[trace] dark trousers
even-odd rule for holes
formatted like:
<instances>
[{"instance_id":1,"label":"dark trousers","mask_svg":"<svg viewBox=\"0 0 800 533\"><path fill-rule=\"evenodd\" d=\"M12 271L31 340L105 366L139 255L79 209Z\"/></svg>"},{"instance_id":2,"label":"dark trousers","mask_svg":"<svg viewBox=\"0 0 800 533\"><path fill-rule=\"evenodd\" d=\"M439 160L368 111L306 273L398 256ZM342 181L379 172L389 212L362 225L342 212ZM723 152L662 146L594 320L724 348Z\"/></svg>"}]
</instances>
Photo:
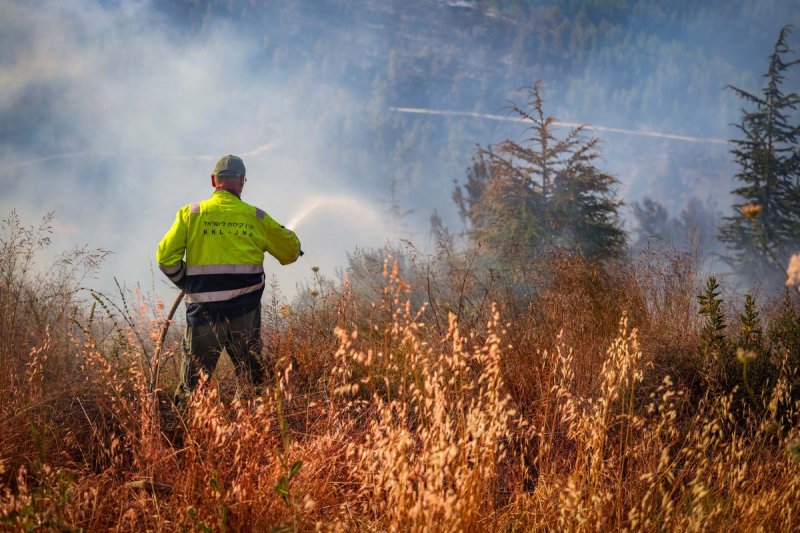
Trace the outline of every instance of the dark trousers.
<instances>
[{"instance_id":1,"label":"dark trousers","mask_svg":"<svg viewBox=\"0 0 800 533\"><path fill-rule=\"evenodd\" d=\"M261 360L263 344L260 333L261 319L261 312L259 308L239 317L197 326L187 326L182 346L182 357L180 375L180 382L175 392L175 403L180 404L187 400L192 391L197 387L201 371L209 376L213 373L223 348L227 352L232 361L238 377L240 381L247 380L258 389L264 384L265 373Z\"/></svg>"}]
</instances>

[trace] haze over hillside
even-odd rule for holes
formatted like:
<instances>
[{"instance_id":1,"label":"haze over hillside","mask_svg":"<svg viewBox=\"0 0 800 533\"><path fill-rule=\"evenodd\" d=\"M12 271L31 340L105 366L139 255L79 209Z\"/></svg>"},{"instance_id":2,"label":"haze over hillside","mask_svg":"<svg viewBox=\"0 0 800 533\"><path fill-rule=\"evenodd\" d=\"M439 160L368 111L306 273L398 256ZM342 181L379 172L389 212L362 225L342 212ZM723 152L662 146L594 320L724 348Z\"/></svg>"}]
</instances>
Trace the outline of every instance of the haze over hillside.
<instances>
[{"instance_id":1,"label":"haze over hillside","mask_svg":"<svg viewBox=\"0 0 800 533\"><path fill-rule=\"evenodd\" d=\"M451 197L454 180L461 180L475 147L523 136L524 126L484 115L504 117L506 102L522 100L522 87L544 79L547 112L564 122L597 125L606 167L622 181L620 193L629 203L650 195L676 214L693 198L727 211L733 169L727 145L741 106L726 85L757 91L778 30L786 23L800 24L799 2L760 0L693 2L652 2L379 1L249 2L242 0L182 2L21 2L0 1L2 88L0 92L0 150L5 214L15 207L29 224L51 209L56 211L56 247L86 243L115 251L97 285L109 288L111 277L148 284L154 248L180 205L206 196L213 158L228 152L243 155L250 180L244 197L285 223L312 205L321 205L297 228L308 254L303 263L274 271L288 293L315 264L330 276L355 246L378 246L388 238L407 237L424 246L428 239L428 219L433 208L455 232L461 227ZM796 91L797 74L786 85ZM392 214L414 211L401 219Z\"/></svg>"}]
</instances>

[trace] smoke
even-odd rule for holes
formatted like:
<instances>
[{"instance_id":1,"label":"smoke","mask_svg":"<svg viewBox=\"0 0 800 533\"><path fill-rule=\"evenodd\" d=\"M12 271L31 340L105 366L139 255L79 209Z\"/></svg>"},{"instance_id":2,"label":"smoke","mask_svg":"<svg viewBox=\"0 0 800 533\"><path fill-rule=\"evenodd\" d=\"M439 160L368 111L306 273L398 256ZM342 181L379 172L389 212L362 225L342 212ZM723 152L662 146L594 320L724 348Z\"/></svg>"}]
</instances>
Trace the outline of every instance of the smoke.
<instances>
[{"instance_id":1,"label":"smoke","mask_svg":"<svg viewBox=\"0 0 800 533\"><path fill-rule=\"evenodd\" d=\"M629 202L647 195L664 202L674 215L693 198L712 198L725 207L733 169L726 144L741 105L723 87L730 84L757 91L774 36L783 21L799 22L797 10L775 0L716 1L692 10L686 21L648 3L610 19L616 30L603 33L603 21L586 22L586 13L561 13L577 30L571 38L587 40L574 56L557 55L571 45L557 40L558 32L541 31L546 18L489 16L476 6L456 8L438 0L419 1L161 2L142 0L0 0L0 207L5 214L14 208L31 224L51 209L56 211L55 250L85 244L114 251L95 286L113 290L112 277L169 294L170 286L153 267L155 248L180 206L208 197L213 161L228 152L242 156L249 172L243 199L267 211L279 223L295 222L306 256L288 268L266 261L288 295L308 278L312 265L331 277L355 246L378 246L399 235L423 241L430 212L435 208L446 224L458 231L458 217L451 199L452 183L462 178L475 146L520 138L526 126L497 113L507 101L523 102L525 93L514 89L544 79L546 113L560 118L565 128L587 122L603 139L604 168L622 180L621 195ZM399 223L388 214L413 212ZM580 3L552 5L582 11Z\"/></svg>"},{"instance_id":2,"label":"smoke","mask_svg":"<svg viewBox=\"0 0 800 533\"><path fill-rule=\"evenodd\" d=\"M0 1L0 41L3 51L0 62L0 116L5 124L0 139L0 182L5 190L0 207L5 214L15 209L31 224L51 209L57 214L53 250L85 245L113 251L94 287L111 291L114 277L129 286L139 283L169 299L171 290L154 265L155 248L181 205L208 197L212 191L209 178L215 159L226 152L242 156L249 171L242 199L263 209L280 222L286 221L313 197L347 195L363 178L330 164L320 143L331 134L318 113L321 104L337 109L353 106L349 92L318 86L314 78L286 80L284 71L273 75L253 66L264 60L263 39L237 28L234 20L219 19L198 35L176 30L154 6L144 1L96 2L87 0L26 2ZM355 245L382 245L388 234L370 197L374 189L357 190L362 208L373 214L369 229L358 225L365 211L322 209L297 230L307 256L285 268L267 259L268 273L275 274L288 296L310 276L310 266L318 266L331 277Z\"/></svg>"}]
</instances>

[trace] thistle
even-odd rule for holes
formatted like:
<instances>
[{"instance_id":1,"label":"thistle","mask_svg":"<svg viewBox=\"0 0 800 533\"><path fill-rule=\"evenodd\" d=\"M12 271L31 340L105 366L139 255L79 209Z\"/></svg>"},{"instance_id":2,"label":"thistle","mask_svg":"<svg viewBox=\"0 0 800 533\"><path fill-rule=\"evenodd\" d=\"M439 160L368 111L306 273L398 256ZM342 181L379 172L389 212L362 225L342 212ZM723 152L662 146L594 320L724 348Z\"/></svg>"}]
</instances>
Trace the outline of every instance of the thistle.
<instances>
[{"instance_id":1,"label":"thistle","mask_svg":"<svg viewBox=\"0 0 800 533\"><path fill-rule=\"evenodd\" d=\"M756 360L757 356L756 352L739 347L737 351L736 357L738 361L744 365L748 365Z\"/></svg>"},{"instance_id":2,"label":"thistle","mask_svg":"<svg viewBox=\"0 0 800 533\"><path fill-rule=\"evenodd\" d=\"M787 277L786 286L792 286L800 284L800 252L792 256L789 263L786 273Z\"/></svg>"},{"instance_id":3,"label":"thistle","mask_svg":"<svg viewBox=\"0 0 800 533\"><path fill-rule=\"evenodd\" d=\"M759 215L763 209L762 205L755 203L749 203L741 206L740 210L743 216L749 219L754 219L759 216Z\"/></svg>"}]
</instances>

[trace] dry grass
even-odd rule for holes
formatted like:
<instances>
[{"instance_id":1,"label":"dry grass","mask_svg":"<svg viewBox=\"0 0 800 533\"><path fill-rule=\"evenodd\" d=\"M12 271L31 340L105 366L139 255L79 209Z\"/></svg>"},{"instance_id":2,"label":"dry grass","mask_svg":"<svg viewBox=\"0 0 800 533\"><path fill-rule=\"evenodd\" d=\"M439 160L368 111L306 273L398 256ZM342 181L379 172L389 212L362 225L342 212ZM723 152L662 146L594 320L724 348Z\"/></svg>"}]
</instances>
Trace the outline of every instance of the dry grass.
<instances>
[{"instance_id":1,"label":"dry grass","mask_svg":"<svg viewBox=\"0 0 800 533\"><path fill-rule=\"evenodd\" d=\"M691 380L700 327L694 297L698 289L690 262L669 257L606 268L567 257L551 258L552 271L527 277L522 290L508 291L513 276L481 275L468 256L449 256L445 272L411 261L406 279L393 259L377 266L380 288L357 281L335 284L316 277L310 293L289 307L275 293L265 307L265 339L275 386L261 397L235 401L232 372L224 367L195 394L187 412L177 419L182 439L168 440L155 396L148 393L150 355L164 306L129 297L132 303L86 298L76 291L75 272L41 278L18 266L38 244L31 229L27 241L4 247L0 271L1 350L0 525L9 530L267 530L404 531L793 530L800 519L800 436L795 345L788 341L773 355L782 359L777 379L762 394L763 404L744 403L737 391L724 392ZM178 332L172 332L159 387L171 390Z\"/></svg>"}]
</instances>

